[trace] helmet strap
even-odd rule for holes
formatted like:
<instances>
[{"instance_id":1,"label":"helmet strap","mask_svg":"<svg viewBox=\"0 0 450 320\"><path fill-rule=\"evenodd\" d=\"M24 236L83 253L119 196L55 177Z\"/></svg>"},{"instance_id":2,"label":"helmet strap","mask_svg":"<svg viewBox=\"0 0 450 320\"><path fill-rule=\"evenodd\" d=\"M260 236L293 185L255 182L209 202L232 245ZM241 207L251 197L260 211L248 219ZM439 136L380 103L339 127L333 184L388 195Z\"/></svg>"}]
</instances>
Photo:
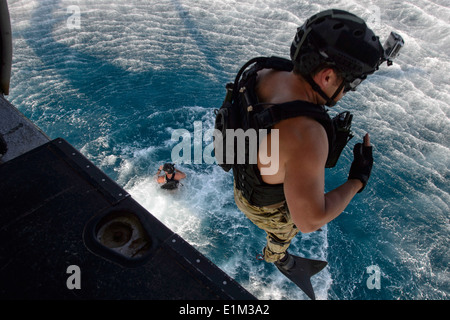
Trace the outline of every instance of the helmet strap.
<instances>
[{"instance_id":1,"label":"helmet strap","mask_svg":"<svg viewBox=\"0 0 450 320\"><path fill-rule=\"evenodd\" d=\"M304 77L311 86L313 90L317 92L324 100L325 98L325 105L330 106L334 106L335 104L335 102L326 95L320 87L313 79L309 74L307 75L304 76Z\"/></svg>"},{"instance_id":2,"label":"helmet strap","mask_svg":"<svg viewBox=\"0 0 450 320\"><path fill-rule=\"evenodd\" d=\"M305 75L304 77L311 86L314 91L315 91L326 101L325 104L326 105L330 107L334 106L336 103L335 99L340 93L344 87L345 85L345 81L343 80L341 84L337 89L331 98L327 96L327 95L313 79L310 75Z\"/></svg>"},{"instance_id":3,"label":"helmet strap","mask_svg":"<svg viewBox=\"0 0 450 320\"><path fill-rule=\"evenodd\" d=\"M342 80L341 84L337 89L333 95L330 99L333 101L334 101L334 100L340 93L344 87L345 85L345 80ZM336 103L335 101L334 104Z\"/></svg>"}]
</instances>

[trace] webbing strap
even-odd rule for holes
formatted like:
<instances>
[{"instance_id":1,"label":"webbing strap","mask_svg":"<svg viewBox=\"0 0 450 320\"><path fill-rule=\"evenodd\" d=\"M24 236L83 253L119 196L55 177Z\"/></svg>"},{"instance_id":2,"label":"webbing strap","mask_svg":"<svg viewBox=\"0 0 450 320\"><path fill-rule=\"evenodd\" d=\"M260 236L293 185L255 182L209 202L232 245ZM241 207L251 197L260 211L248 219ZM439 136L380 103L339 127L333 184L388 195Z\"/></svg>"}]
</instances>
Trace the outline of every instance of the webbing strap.
<instances>
[{"instance_id":1,"label":"webbing strap","mask_svg":"<svg viewBox=\"0 0 450 320\"><path fill-rule=\"evenodd\" d=\"M325 121L330 119L324 107L320 105L318 105L304 101L296 100L280 104L276 104L259 112L254 115L254 118L258 126L258 128L267 129L271 127L280 121L299 116L309 116L319 120L319 119Z\"/></svg>"}]
</instances>

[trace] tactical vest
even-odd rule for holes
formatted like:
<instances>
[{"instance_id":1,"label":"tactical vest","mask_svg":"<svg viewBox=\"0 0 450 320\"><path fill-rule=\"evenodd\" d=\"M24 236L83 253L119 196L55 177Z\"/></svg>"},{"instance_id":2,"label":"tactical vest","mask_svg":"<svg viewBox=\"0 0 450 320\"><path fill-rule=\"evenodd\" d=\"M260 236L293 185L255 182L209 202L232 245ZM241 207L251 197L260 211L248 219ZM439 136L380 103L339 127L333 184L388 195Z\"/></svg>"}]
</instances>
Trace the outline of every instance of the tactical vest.
<instances>
[{"instance_id":1,"label":"tactical vest","mask_svg":"<svg viewBox=\"0 0 450 320\"><path fill-rule=\"evenodd\" d=\"M243 66L237 75L234 83L227 84L227 95L221 108L216 111L216 119L215 128L221 132L223 139L220 144L215 142L216 155L219 147L225 156L227 142L227 129L234 129L241 128L245 130L252 128L256 130L263 129L269 130L280 121L294 117L305 116L315 119L324 127L328 137L329 151L326 164L327 168L334 167L344 147L353 136L350 129L352 116L348 111L343 112L331 119L324 106L298 100L279 104L273 104L259 103L255 88L257 80L257 72L263 69L275 69L281 71L292 71L293 65L291 61L283 58L273 57L253 58ZM257 165L248 163L248 146L246 146L246 155L244 164L239 164L236 158L237 152L235 148L235 158L233 163L224 163L223 159L217 159L220 166L228 172L232 167L236 188L240 190L250 204L260 206L266 206L281 203L285 201L284 189L283 184L268 184L263 181Z\"/></svg>"},{"instance_id":2,"label":"tactical vest","mask_svg":"<svg viewBox=\"0 0 450 320\"><path fill-rule=\"evenodd\" d=\"M166 174L165 178L166 182L160 187L163 189L172 190L177 188L179 184L179 181L177 180L175 180L175 176L176 172L172 173L172 177L170 178L168 178Z\"/></svg>"}]
</instances>

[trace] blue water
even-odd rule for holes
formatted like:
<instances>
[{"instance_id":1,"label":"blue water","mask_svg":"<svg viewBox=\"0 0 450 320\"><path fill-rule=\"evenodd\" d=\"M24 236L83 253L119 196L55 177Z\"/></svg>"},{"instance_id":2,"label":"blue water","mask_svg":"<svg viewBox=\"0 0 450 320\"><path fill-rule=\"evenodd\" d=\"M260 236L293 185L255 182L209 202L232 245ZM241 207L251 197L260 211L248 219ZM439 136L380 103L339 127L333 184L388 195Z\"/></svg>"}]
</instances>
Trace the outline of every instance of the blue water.
<instances>
[{"instance_id":1,"label":"blue water","mask_svg":"<svg viewBox=\"0 0 450 320\"><path fill-rule=\"evenodd\" d=\"M213 109L219 107L224 95L224 84L232 79L240 66L251 57L262 55L286 56L296 28L317 11L332 7L349 10L371 21L372 27L383 42L392 29L404 37L406 45L395 65L389 68L385 65L353 93L348 94L336 108L339 112L349 108L354 114L354 143L369 131L374 148L375 163L369 184L363 193L357 195L343 213L319 232L297 236L292 244L291 252L312 258L327 259L329 266L312 279L318 299L448 299L450 293L449 246L450 88L450 4L447 0L381 1L296 1L162 0L157 2L134 0L9 0L12 23L14 52L10 101L52 138L61 137L66 139L115 180L155 216L185 239L260 299L306 299L304 295L271 265L254 259L265 245L265 234L248 221L235 206L232 193L232 176L215 165L180 163L179 168L188 174L183 187L176 194L167 194L158 188L152 178L160 164L171 160L171 150L179 142L170 140L173 130L186 129L193 134L194 122L201 121L204 132L213 127ZM331 190L346 180L352 157L348 147L335 169L326 171L326 189ZM366 271L369 266L379 267L379 289L368 286L372 273ZM71 28L76 15L68 9L73 4L79 7L79 28Z\"/></svg>"}]
</instances>

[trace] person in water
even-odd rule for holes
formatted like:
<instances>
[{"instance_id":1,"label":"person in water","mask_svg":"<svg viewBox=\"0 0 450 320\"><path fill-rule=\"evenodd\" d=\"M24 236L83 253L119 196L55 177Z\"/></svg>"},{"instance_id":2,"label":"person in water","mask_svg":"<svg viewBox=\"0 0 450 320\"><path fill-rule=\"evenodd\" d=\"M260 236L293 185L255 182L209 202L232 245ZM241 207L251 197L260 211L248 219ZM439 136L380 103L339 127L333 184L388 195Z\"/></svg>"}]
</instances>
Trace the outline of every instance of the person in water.
<instances>
[{"instance_id":1,"label":"person in water","mask_svg":"<svg viewBox=\"0 0 450 320\"><path fill-rule=\"evenodd\" d=\"M312 116L292 116L275 124L270 128L279 130L279 163L277 173L269 175L261 175L261 169L265 167L258 157L258 164L233 165L235 202L240 210L255 224L267 232L267 243L263 250L261 258L270 263L274 263L278 269L307 293L310 298L315 299L309 277L326 267L326 261L311 260L291 255L287 250L292 240L298 232L307 233L314 232L339 216L356 194L362 191L368 183L373 163L372 150L369 134L365 134L362 142L356 144L354 148L354 158L347 180L337 188L325 193L325 168L333 140L323 124ZM258 71L254 88L258 103L264 104L265 108L289 102L291 109L296 100L317 106L317 110L325 110L323 105L334 106L348 91L352 90L370 74L376 71L384 56L383 48L378 39L360 18L348 12L340 10L327 10L314 15L298 28L291 46L292 71L284 71L265 67ZM271 150L269 134L264 139L270 145L266 148ZM301 103L297 108L303 108Z\"/></svg>"},{"instance_id":2,"label":"person in water","mask_svg":"<svg viewBox=\"0 0 450 320\"><path fill-rule=\"evenodd\" d=\"M175 168L174 164L169 163L165 163L165 164L160 166L156 174L156 179L159 184L163 184L160 188L167 189L174 189L178 187L179 183L179 181L186 178L186 174L183 172ZM164 176L160 176L162 170L165 174Z\"/></svg>"}]
</instances>

